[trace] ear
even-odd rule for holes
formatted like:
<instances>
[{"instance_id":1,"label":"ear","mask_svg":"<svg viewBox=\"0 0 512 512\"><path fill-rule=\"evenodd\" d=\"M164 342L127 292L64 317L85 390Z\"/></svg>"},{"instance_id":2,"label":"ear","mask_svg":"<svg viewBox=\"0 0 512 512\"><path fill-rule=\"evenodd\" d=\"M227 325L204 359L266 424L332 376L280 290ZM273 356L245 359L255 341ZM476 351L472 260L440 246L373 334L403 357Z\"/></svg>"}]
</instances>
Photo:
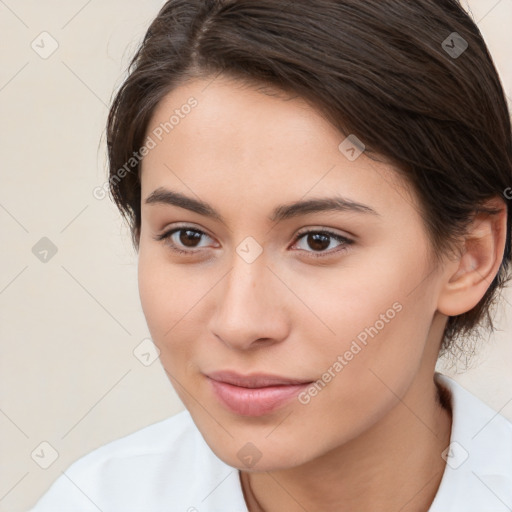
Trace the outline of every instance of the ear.
<instances>
[{"instance_id":1,"label":"ear","mask_svg":"<svg viewBox=\"0 0 512 512\"><path fill-rule=\"evenodd\" d=\"M493 209L498 212L493 214L478 212L469 227L462 243L460 254L456 259L451 259L445 266L445 279L438 300L438 311L448 316L456 316L467 312L477 305L482 298L498 272L503 257L507 234L507 207L502 198L496 197L484 203L482 207Z\"/></svg>"}]
</instances>

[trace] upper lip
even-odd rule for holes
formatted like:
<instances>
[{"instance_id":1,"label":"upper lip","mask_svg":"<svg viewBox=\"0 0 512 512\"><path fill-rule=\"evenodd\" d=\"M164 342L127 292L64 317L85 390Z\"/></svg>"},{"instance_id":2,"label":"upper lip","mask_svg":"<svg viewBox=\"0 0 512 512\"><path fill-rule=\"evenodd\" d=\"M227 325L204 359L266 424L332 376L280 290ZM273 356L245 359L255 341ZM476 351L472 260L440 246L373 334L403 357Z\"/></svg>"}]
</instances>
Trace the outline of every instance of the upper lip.
<instances>
[{"instance_id":1,"label":"upper lip","mask_svg":"<svg viewBox=\"0 0 512 512\"><path fill-rule=\"evenodd\" d=\"M210 379L217 381L222 382L241 387L252 388L257 388L282 385L298 385L313 382L307 380L290 378L268 374L260 373L255 373L248 375L242 375L232 371L219 371L206 374Z\"/></svg>"}]
</instances>

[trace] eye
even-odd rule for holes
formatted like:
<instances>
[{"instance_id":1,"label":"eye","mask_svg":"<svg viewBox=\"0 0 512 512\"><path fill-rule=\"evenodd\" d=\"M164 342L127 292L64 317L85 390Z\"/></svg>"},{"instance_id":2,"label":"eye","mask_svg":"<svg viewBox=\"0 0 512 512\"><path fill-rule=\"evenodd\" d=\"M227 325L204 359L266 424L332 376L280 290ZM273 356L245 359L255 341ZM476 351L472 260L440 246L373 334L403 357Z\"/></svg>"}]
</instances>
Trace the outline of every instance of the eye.
<instances>
[{"instance_id":1,"label":"eye","mask_svg":"<svg viewBox=\"0 0 512 512\"><path fill-rule=\"evenodd\" d=\"M174 251L178 253L187 254L192 254L198 251L194 250L204 247L204 245L197 245L202 241L202 237L206 237L211 239L206 233L191 226L181 226L170 230L154 237L158 241L162 241Z\"/></svg>"},{"instance_id":2,"label":"eye","mask_svg":"<svg viewBox=\"0 0 512 512\"><path fill-rule=\"evenodd\" d=\"M353 244L353 240L339 234L326 230L311 230L297 234L296 243L298 246L297 241L302 242L302 247L299 248L311 254L307 256L318 257L327 257L339 252L347 250L349 245ZM338 247L332 250L332 245L333 241L338 243ZM311 251L304 247L308 247L313 250Z\"/></svg>"}]
</instances>

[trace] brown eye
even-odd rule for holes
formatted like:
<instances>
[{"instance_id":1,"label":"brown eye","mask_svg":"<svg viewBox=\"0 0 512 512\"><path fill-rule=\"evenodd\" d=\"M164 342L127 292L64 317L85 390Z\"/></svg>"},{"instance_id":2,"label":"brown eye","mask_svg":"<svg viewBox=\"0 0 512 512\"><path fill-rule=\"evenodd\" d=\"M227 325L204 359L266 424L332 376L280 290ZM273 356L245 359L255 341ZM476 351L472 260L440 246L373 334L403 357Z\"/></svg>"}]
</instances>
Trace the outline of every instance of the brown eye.
<instances>
[{"instance_id":1,"label":"brown eye","mask_svg":"<svg viewBox=\"0 0 512 512\"><path fill-rule=\"evenodd\" d=\"M317 257L328 256L347 249L349 245L353 244L353 240L347 238L336 233L328 231L315 231L311 230L306 232L301 233L297 236L296 243L300 250L309 253L310 256Z\"/></svg>"},{"instance_id":2,"label":"brown eye","mask_svg":"<svg viewBox=\"0 0 512 512\"><path fill-rule=\"evenodd\" d=\"M193 254L203 247L206 247L200 245L204 238L212 240L207 234L200 230L193 228L190 226L175 228L155 237L155 240L162 241L173 251L184 254Z\"/></svg>"}]
</instances>

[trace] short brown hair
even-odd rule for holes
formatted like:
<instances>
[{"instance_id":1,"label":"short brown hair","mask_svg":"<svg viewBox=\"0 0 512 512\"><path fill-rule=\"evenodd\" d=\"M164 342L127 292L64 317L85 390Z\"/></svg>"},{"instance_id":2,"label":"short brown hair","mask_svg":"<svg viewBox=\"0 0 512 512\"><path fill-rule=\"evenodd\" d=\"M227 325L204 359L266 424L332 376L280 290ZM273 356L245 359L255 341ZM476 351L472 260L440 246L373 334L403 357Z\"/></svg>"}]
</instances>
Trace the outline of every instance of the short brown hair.
<instances>
[{"instance_id":1,"label":"short brown hair","mask_svg":"<svg viewBox=\"0 0 512 512\"><path fill-rule=\"evenodd\" d=\"M296 94L311 102L342 133L356 135L366 146L365 154L391 162L417 195L422 215L435 252L439 254L464 232L475 213L482 210L484 201L497 196L503 197L507 204L507 235L504 255L498 274L477 306L467 313L449 318L443 338L442 350L446 351L455 338L473 333L481 326L493 328L490 310L498 291L508 279L508 270L511 254L509 197L504 192L512 183L512 142L510 116L500 79L478 27L456 0L295 0L291 1L259 0L168 0L151 24L129 68L129 74L117 93L108 116L107 139L110 173L110 193L130 226L134 245L138 248L141 219L140 163L136 160L121 180L118 173L142 146L150 118L156 106L168 92L194 77L212 77L221 73L251 83L267 84Z\"/></svg>"}]
</instances>

